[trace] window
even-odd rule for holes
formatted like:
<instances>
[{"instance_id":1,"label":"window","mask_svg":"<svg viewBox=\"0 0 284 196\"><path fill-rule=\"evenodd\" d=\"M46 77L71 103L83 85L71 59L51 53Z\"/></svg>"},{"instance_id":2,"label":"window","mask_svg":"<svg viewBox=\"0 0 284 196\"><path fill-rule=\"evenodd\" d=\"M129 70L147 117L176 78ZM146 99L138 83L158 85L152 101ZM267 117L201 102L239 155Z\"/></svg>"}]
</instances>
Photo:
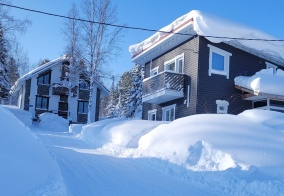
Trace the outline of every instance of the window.
<instances>
[{"instance_id":1,"label":"window","mask_svg":"<svg viewBox=\"0 0 284 196\"><path fill-rule=\"evenodd\" d=\"M78 101L78 113L81 114L88 114L88 101Z\"/></svg>"},{"instance_id":2,"label":"window","mask_svg":"<svg viewBox=\"0 0 284 196\"><path fill-rule=\"evenodd\" d=\"M149 110L148 113L148 120L152 121L156 121L156 115L157 109L153 109L155 110Z\"/></svg>"},{"instance_id":3,"label":"window","mask_svg":"<svg viewBox=\"0 0 284 196\"><path fill-rule=\"evenodd\" d=\"M226 76L227 79L229 79L229 72L230 56L232 56L232 54L230 53L208 44L209 49L210 47L209 58L209 75L210 77L212 73Z\"/></svg>"},{"instance_id":4,"label":"window","mask_svg":"<svg viewBox=\"0 0 284 196\"><path fill-rule=\"evenodd\" d=\"M47 73L38 77L38 84L50 84L50 73L51 72Z\"/></svg>"},{"instance_id":5,"label":"window","mask_svg":"<svg viewBox=\"0 0 284 196\"><path fill-rule=\"evenodd\" d=\"M158 67L156 67L150 70L150 76L154 76L158 74Z\"/></svg>"},{"instance_id":6,"label":"window","mask_svg":"<svg viewBox=\"0 0 284 196\"><path fill-rule=\"evenodd\" d=\"M48 97L38 96L36 98L36 109L47 110L48 110L49 97L48 99Z\"/></svg>"},{"instance_id":7,"label":"window","mask_svg":"<svg viewBox=\"0 0 284 196\"><path fill-rule=\"evenodd\" d=\"M175 120L175 110L176 104L175 104L165 107L162 108L163 114L163 121L171 121Z\"/></svg>"},{"instance_id":8,"label":"window","mask_svg":"<svg viewBox=\"0 0 284 196\"><path fill-rule=\"evenodd\" d=\"M278 66L275 65L268 62L266 62L266 67L267 69L272 68L273 70L273 74L275 74L278 67Z\"/></svg>"},{"instance_id":9,"label":"window","mask_svg":"<svg viewBox=\"0 0 284 196\"><path fill-rule=\"evenodd\" d=\"M79 89L89 90L90 84L89 86L89 82L84 80L80 80L79 85Z\"/></svg>"},{"instance_id":10,"label":"window","mask_svg":"<svg viewBox=\"0 0 284 196\"><path fill-rule=\"evenodd\" d=\"M227 114L228 112L228 110L229 102L225 100L216 100L217 108L217 113L220 114Z\"/></svg>"},{"instance_id":11,"label":"window","mask_svg":"<svg viewBox=\"0 0 284 196\"><path fill-rule=\"evenodd\" d=\"M168 61L167 61L164 63L165 69L166 70L179 73L183 73L184 61L184 53L181 53L183 54L179 55L172 59Z\"/></svg>"}]
</instances>

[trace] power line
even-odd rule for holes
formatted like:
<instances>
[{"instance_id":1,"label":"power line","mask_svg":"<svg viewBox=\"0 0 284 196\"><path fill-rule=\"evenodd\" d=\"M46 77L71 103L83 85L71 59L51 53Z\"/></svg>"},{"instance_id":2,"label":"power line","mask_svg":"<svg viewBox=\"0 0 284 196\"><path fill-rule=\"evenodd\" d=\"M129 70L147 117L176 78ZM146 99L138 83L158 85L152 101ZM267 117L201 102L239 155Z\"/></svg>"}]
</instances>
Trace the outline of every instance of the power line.
<instances>
[{"instance_id":1,"label":"power line","mask_svg":"<svg viewBox=\"0 0 284 196\"><path fill-rule=\"evenodd\" d=\"M194 36L194 34L182 33L170 31L171 32L166 31L151 29L146 28L129 26L114 24L100 22L83 19L79 18L75 18L57 14L41 11L27 8L21 7L3 3L0 3L0 5L9 7L23 10L37 13L51 16L58 17L66 19L70 19L79 21L84 22L109 26L127 29L138 30L153 32L158 32L172 34L183 35L187 35ZM257 41L261 41L280 42L284 42L284 40L280 39L269 39L249 38L243 38L229 37L217 36L203 35L203 37L210 38L224 39L239 40Z\"/></svg>"}]
</instances>

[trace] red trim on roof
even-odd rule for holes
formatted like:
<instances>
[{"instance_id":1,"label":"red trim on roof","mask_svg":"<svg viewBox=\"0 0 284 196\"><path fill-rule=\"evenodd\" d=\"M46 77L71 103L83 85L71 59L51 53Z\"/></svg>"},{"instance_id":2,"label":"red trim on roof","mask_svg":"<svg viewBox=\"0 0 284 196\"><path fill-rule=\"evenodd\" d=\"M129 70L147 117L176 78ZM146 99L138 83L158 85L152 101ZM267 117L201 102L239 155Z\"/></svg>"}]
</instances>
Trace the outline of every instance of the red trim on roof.
<instances>
[{"instance_id":1,"label":"red trim on roof","mask_svg":"<svg viewBox=\"0 0 284 196\"><path fill-rule=\"evenodd\" d=\"M156 41L146 48L142 50L136 54L132 56L132 59L136 57L142 53L147 50L151 47L165 38L171 34L175 32L187 24L191 22L193 22L193 18L190 18L190 19L186 21L174 29L170 32L160 37L159 40Z\"/></svg>"}]
</instances>

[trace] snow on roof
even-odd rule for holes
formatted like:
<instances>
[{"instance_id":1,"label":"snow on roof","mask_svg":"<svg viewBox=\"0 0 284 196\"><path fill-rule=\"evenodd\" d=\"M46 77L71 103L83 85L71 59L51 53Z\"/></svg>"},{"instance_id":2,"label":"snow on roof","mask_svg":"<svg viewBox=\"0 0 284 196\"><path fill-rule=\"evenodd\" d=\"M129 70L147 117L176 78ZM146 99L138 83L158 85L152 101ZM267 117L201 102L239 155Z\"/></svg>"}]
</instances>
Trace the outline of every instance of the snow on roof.
<instances>
[{"instance_id":1,"label":"snow on roof","mask_svg":"<svg viewBox=\"0 0 284 196\"><path fill-rule=\"evenodd\" d=\"M176 33L184 33L181 31L192 25L193 31L192 36L187 35L188 38L192 37L195 34L206 37L210 42L217 43L224 42L238 48L245 50L249 50L256 55L260 55L264 58L268 59L279 64L284 64L284 46L283 42L271 41L247 40L233 40L228 37L235 38L262 39L271 40L277 40L277 38L262 32L258 30L228 21L206 14L199 12L201 11L194 10L177 19L173 22L167 26L162 28L161 31L171 32L172 33L158 32L152 36L145 40L140 43L129 46L129 51L133 56L132 60L137 62L137 59L141 56L146 52L166 41L170 36L174 36L172 32ZM220 38L214 38L216 37L222 37ZM180 43L176 43L177 46Z\"/></svg>"},{"instance_id":2,"label":"snow on roof","mask_svg":"<svg viewBox=\"0 0 284 196\"><path fill-rule=\"evenodd\" d=\"M284 85L283 87L284 81L284 71L280 69L278 69L274 74L273 72L273 68L268 68L270 69L264 69L258 72L254 75L250 77L244 76L239 76L234 79L235 83L235 85L243 87L254 91L260 93L266 93L276 95L284 95Z\"/></svg>"}]
</instances>

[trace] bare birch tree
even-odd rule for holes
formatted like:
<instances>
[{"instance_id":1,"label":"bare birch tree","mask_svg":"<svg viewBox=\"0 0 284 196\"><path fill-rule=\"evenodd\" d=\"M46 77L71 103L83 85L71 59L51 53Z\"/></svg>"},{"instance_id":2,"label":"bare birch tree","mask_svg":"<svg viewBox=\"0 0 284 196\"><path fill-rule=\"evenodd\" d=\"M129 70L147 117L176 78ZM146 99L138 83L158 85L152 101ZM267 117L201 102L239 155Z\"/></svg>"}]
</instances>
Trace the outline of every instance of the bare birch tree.
<instances>
[{"instance_id":1,"label":"bare birch tree","mask_svg":"<svg viewBox=\"0 0 284 196\"><path fill-rule=\"evenodd\" d=\"M87 22L82 23L83 36L82 37L83 39L85 52L84 59L87 65L90 83L89 113L88 114L88 123L92 122L91 121L90 116L90 112L92 107L93 85L96 80L100 80L102 76L106 74L104 71L105 67L104 67L115 54L118 50L118 42L120 41L121 33L122 29L120 28L110 26L105 24L113 24L117 22L116 13L116 8L112 6L110 0L83 0L82 5L82 11L84 15L84 19L90 21L94 21L89 23Z\"/></svg>"}]
</instances>

